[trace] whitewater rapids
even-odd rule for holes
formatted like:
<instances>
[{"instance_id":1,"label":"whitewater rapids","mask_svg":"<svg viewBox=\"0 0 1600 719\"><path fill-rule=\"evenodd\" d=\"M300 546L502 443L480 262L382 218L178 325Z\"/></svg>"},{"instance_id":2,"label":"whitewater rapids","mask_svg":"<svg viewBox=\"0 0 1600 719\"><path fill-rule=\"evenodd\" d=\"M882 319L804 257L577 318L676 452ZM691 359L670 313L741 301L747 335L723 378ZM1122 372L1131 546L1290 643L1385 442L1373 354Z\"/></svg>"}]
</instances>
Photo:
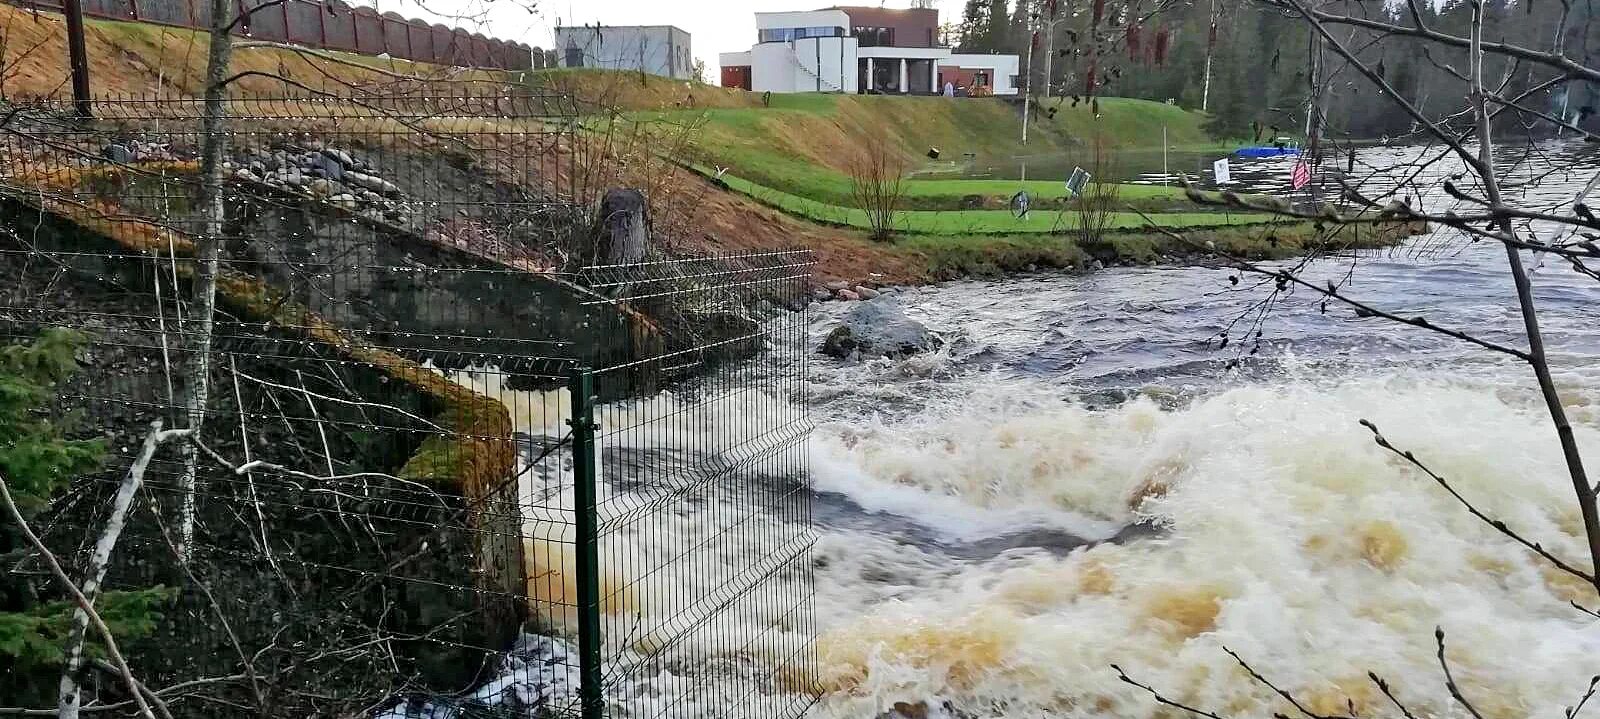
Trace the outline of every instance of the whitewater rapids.
<instances>
[{"instance_id":1,"label":"whitewater rapids","mask_svg":"<svg viewBox=\"0 0 1600 719\"><path fill-rule=\"evenodd\" d=\"M871 717L900 705L975 717L1101 716L1144 717L1167 715L1146 693L1119 680L1112 665L1180 700L1227 715L1262 716L1294 710L1246 675L1222 649L1231 648L1317 713L1395 714L1366 673L1377 672L1419 715L1456 715L1434 654L1433 629L1444 628L1455 677L1487 717L1561 716L1600 667L1600 627L1566 602L1592 602L1592 592L1474 519L1439 486L1375 444L1358 419L1371 419L1398 446L1411 450L1481 508L1560 555L1582 564L1581 524L1553 431L1531 400L1472 383L1398 376L1238 387L1168 410L1145 398L1095 412L1070 403L1038 407L1041 388L1011 383L890 426L826 425L817 438L819 489L845 494L864 506L948 523L951 539L966 540L1038 526L1064 527L1101 540L1111 528L1147 521L1160 527L1155 535L1057 554L1019 548L982 561L955 560L865 531L823 532L817 602L825 625L820 645L825 717ZM1600 435L1590 424L1578 429L1581 443L1594 447Z\"/></svg>"},{"instance_id":2,"label":"whitewater rapids","mask_svg":"<svg viewBox=\"0 0 1600 719\"><path fill-rule=\"evenodd\" d=\"M812 466L817 502L851 507L834 526L823 513L814 568L820 701L812 715L853 719L888 715L969 717L1168 716L1146 693L1119 680L1112 665L1182 701L1234 716L1264 716L1293 709L1244 673L1222 649L1231 648L1318 713L1394 713L1366 673L1375 671L1419 715L1456 716L1434 654L1433 629L1444 628L1455 677L1487 717L1559 716L1600 668L1600 627L1567 602L1593 603L1590 590L1483 525L1425 476L1377 445L1358 420L1369 419L1482 508L1559 555L1582 563L1581 526L1557 444L1536 398L1494 382L1409 372L1321 381L1292 373L1282 381L1234 387L1184 400L1143 397L1094 410L1062 394L1060 385L1013 379L968 380L965 390L890 416L823 420L812 439ZM736 553L701 564L698 576L657 577L641 585L612 615L670 617L694 600L681 587L710 588L742 566ZM601 557L648 556L722 530L708 510L644 535L610 535ZM565 393L524 393L492 388L524 416L520 430L553 434L569 410ZM707 716L720 716L706 684L669 676L630 691ZM619 425L679 410L671 395L614 408ZM541 561L570 562L548 524L529 518ZM1572 392L1582 445L1600 443L1587 393ZM1088 543L1071 549L1002 541L1044 530ZM537 601L570 601L570 586L529 585ZM742 632L786 632L777 618L756 616ZM1008 548L983 556L951 550L994 540ZM673 442L690 445L714 427L690 425ZM1154 529L1109 541L1134 524ZM565 579L569 567L534 568ZM799 647L806 637L792 633L784 645ZM606 567L608 585L627 581ZM720 408L756 412L768 404ZM639 643L636 628L616 629Z\"/></svg>"}]
</instances>

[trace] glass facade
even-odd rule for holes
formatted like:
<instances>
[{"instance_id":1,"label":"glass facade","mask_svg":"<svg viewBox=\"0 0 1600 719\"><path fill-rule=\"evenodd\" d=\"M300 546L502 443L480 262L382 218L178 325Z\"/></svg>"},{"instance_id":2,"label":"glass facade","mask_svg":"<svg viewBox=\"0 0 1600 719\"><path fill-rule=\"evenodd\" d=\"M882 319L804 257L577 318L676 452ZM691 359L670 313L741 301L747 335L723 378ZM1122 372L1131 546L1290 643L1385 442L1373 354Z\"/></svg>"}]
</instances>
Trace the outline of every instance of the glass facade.
<instances>
[{"instance_id":1,"label":"glass facade","mask_svg":"<svg viewBox=\"0 0 1600 719\"><path fill-rule=\"evenodd\" d=\"M845 29L841 27L803 27L797 28L764 29L759 31L759 42L788 42L801 39L825 37L845 37Z\"/></svg>"},{"instance_id":2,"label":"glass facade","mask_svg":"<svg viewBox=\"0 0 1600 719\"><path fill-rule=\"evenodd\" d=\"M861 47L894 47L894 29L886 27L871 27L859 26L852 29L853 36L857 38Z\"/></svg>"}]
</instances>

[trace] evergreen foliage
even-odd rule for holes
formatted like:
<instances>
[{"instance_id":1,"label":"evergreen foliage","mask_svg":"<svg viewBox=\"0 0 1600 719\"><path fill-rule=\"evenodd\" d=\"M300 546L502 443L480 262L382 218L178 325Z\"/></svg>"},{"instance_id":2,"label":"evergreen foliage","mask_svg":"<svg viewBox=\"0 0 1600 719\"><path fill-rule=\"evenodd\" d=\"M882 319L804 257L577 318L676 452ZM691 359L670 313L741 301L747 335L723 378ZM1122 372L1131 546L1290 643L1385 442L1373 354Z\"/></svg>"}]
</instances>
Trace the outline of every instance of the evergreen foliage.
<instances>
[{"instance_id":1,"label":"evergreen foliage","mask_svg":"<svg viewBox=\"0 0 1600 719\"><path fill-rule=\"evenodd\" d=\"M1108 1L1098 27L1084 3L1058 2L1050 85L1064 95L1059 103L1083 102L1090 68L1095 70L1094 94L1173 102L1191 110L1205 106L1212 119L1208 128L1220 138L1267 141L1275 134L1297 136L1304 134L1311 87L1311 31L1307 23L1265 3L1248 0L1194 0L1166 5L1151 15L1148 4ZM1465 51L1431 47L1432 57L1424 55L1424 44L1400 38L1377 42L1360 33L1350 44L1359 58L1377 68L1398 93L1432 117L1446 117L1458 104L1466 88L1444 68L1464 66ZM1562 4L1502 0L1491 3L1489 24L1498 33L1494 39L1538 51L1562 48L1570 57L1587 58L1600 43L1600 27L1586 7L1574 6L1565 26L1561 25ZM1330 48L1323 57L1334 77L1323 100L1329 136L1361 138L1400 137L1416 129L1371 82L1353 72ZM1049 0L968 0L957 33L962 52L1029 53L1030 25L1042 30ZM1532 102L1554 114L1582 115L1600 125L1600 90L1577 82L1566 99L1560 91L1545 91ZM1427 27L1459 36L1465 34L1471 7L1465 0L1418 4ZM1502 58L1492 57L1484 71L1489 77L1509 77L1508 91L1535 87L1554 72L1530 62L1511 69ZM1323 3L1323 11L1365 16L1409 26L1413 22L1404 2L1373 6L1350 2ZM1032 64L1033 88L1043 87L1049 37L1042 36ZM1208 100L1204 86L1207 51L1213 66Z\"/></svg>"},{"instance_id":2,"label":"evergreen foliage","mask_svg":"<svg viewBox=\"0 0 1600 719\"><path fill-rule=\"evenodd\" d=\"M52 328L30 343L0 347L0 472L22 515L31 522L77 477L99 470L106 449L102 440L65 440L61 427L43 415L40 409L52 399L52 389L76 370L75 354L84 341L79 333ZM75 605L63 595L54 579L41 566L18 528L8 517L0 525L0 647L0 698L7 704L41 706L54 705L54 690ZM159 617L158 606L172 596L169 590L159 587L139 591L103 593L95 608L118 638L149 635ZM92 657L100 654L92 634L88 649ZM60 558L70 575L70 557Z\"/></svg>"}]
</instances>

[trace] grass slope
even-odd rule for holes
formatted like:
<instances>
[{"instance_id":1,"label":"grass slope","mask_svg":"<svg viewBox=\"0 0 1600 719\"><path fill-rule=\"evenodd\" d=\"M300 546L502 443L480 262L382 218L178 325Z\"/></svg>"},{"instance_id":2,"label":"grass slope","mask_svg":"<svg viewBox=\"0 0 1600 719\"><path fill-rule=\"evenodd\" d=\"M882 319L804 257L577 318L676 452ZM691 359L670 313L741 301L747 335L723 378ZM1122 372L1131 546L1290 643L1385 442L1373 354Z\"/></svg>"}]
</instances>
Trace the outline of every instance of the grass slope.
<instances>
[{"instance_id":1,"label":"grass slope","mask_svg":"<svg viewBox=\"0 0 1600 719\"><path fill-rule=\"evenodd\" d=\"M945 160L971 155L977 162L1002 161L1024 154L1083 155L1087 167L1090 141L1099 136L1115 151L1159 148L1162 126L1174 148L1217 147L1201 127L1206 117L1164 103L1118 98L1101 98L1098 117L1084 104L1063 103L1053 116L1037 115L1028 146L1021 145L1021 115L1015 103L996 98L899 97L803 94L771 96L771 107L647 112L640 118L699 123L694 162L721 167L761 185L830 204L849 204L849 168L875 145L886 141L911 171L930 164L926 152L936 147ZM995 181L986 185L961 185L959 180L932 180L909 186L908 201L916 209L950 209L966 195L1006 198L1023 187L1022 183ZM1036 198L1059 198L1063 194L1057 182L1025 185Z\"/></svg>"}]
</instances>

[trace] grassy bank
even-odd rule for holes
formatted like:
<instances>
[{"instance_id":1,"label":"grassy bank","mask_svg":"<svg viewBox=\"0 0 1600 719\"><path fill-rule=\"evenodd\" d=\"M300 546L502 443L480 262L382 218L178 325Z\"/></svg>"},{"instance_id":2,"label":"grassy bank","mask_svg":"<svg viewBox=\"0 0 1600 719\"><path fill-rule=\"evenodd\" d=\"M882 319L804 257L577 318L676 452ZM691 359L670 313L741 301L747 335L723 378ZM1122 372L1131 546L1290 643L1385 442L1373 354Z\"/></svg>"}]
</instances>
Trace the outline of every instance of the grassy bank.
<instances>
[{"instance_id":1,"label":"grassy bank","mask_svg":"<svg viewBox=\"0 0 1600 719\"><path fill-rule=\"evenodd\" d=\"M848 196L848 173L851 165L878 144L886 143L910 172L929 167L928 150L937 149L942 160L964 159L979 163L1001 163L1023 154L1072 156L1082 154L1088 167L1090 142L1098 137L1114 152L1123 149L1160 148L1163 126L1171 146L1193 148L1217 146L1202 128L1206 116L1161 103L1123 98L1101 98L1098 117L1084 104L1062 103L1053 115L1037 111L1028 145L1021 144L1021 113L1017 103L1003 99L826 95L773 95L771 107L641 113L640 118L699 123L696 162L725 168L756 183L797 195L836 204ZM929 198L954 199L973 193L961 188L933 184L915 189L910 198L913 203ZM1045 197L1060 190L1042 182L1029 192Z\"/></svg>"},{"instance_id":2,"label":"grassy bank","mask_svg":"<svg viewBox=\"0 0 1600 719\"><path fill-rule=\"evenodd\" d=\"M1078 213L1044 209L1034 210L1021 219L1008 210L910 210L897 213L895 231L905 234L949 236L1051 234L1078 230L1080 219ZM769 187L726 173L719 180L723 186L786 213L819 223L865 230L872 228L866 213L856 208L824 202ZM1163 226L1174 229L1259 224L1272 221L1272 215L1214 212L1193 210L1186 212L1166 212L1151 216ZM1133 211L1112 212L1106 227L1116 230L1132 230L1144 228L1150 224L1145 216ZM1168 188L1148 188L1148 197L1181 199L1181 195ZM1144 192L1144 186L1126 186L1139 189ZM961 181L953 181L962 191ZM924 183L912 180L911 186Z\"/></svg>"},{"instance_id":3,"label":"grassy bank","mask_svg":"<svg viewBox=\"0 0 1600 719\"><path fill-rule=\"evenodd\" d=\"M1072 235L1030 235L959 237L925 235L904 237L893 242L897 250L916 253L928 267L931 279L942 280L970 277L991 277L1044 268L1082 271L1097 263L1104 265L1141 265L1162 262L1215 262L1217 257L1155 232L1112 232L1087 245ZM1415 233L1421 228L1395 224L1355 224L1330 232L1318 229L1312 222L1282 221L1267 224L1231 227L1190 228L1181 233L1189 242L1212 247L1224 253L1255 260L1280 259L1315 252L1349 252L1387 248Z\"/></svg>"}]
</instances>

